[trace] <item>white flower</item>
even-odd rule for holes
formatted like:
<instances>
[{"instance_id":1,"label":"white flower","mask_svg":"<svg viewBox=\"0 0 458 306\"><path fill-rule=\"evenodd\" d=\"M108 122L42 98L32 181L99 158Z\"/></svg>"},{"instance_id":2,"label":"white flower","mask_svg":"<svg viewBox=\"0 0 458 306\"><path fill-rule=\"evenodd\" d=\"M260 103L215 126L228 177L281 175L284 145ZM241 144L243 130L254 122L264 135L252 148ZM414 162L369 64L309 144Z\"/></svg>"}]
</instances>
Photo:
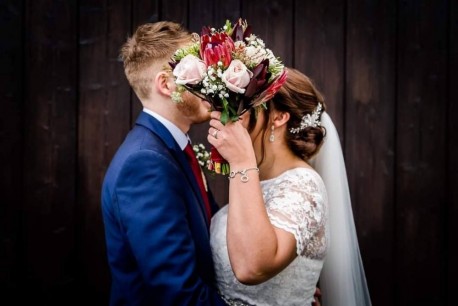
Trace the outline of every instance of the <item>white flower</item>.
<instances>
[{"instance_id":1,"label":"white flower","mask_svg":"<svg viewBox=\"0 0 458 306\"><path fill-rule=\"evenodd\" d=\"M176 78L176 84L180 85L193 84L198 84L204 78L207 68L206 64L196 56L188 54L177 64L173 71L173 74Z\"/></svg>"},{"instance_id":2,"label":"white flower","mask_svg":"<svg viewBox=\"0 0 458 306\"><path fill-rule=\"evenodd\" d=\"M229 66L224 72L221 78L222 80L231 91L238 93L245 93L245 88L248 84L253 74L240 60L234 59Z\"/></svg>"},{"instance_id":3,"label":"white flower","mask_svg":"<svg viewBox=\"0 0 458 306\"><path fill-rule=\"evenodd\" d=\"M234 42L235 49L242 49L247 45L242 41L238 41Z\"/></svg>"},{"instance_id":4,"label":"white flower","mask_svg":"<svg viewBox=\"0 0 458 306\"><path fill-rule=\"evenodd\" d=\"M206 166L208 167L208 165L210 162L210 155L206 150L205 146L204 145L200 143L200 144L193 145L193 149L196 155L199 165L203 167Z\"/></svg>"},{"instance_id":5,"label":"white flower","mask_svg":"<svg viewBox=\"0 0 458 306\"><path fill-rule=\"evenodd\" d=\"M249 46L245 48L245 54L247 58L251 63L254 66L258 65L258 64L268 56L268 54L264 48L252 46Z\"/></svg>"}]
</instances>

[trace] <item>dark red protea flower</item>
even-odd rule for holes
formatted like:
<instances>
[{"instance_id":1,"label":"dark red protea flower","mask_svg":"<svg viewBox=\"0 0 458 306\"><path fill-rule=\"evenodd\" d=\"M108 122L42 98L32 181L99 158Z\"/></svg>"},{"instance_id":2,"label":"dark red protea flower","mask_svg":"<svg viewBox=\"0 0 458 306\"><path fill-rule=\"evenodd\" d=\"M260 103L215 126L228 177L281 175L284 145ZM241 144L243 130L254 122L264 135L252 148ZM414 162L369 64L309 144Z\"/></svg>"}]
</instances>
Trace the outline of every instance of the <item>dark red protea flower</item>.
<instances>
[{"instance_id":1,"label":"dark red protea flower","mask_svg":"<svg viewBox=\"0 0 458 306\"><path fill-rule=\"evenodd\" d=\"M247 25L246 21L244 22L240 17L239 19L234 25L231 37L234 41L245 41L245 38L250 36L252 32L251 27L252 26Z\"/></svg>"},{"instance_id":2,"label":"dark red protea flower","mask_svg":"<svg viewBox=\"0 0 458 306\"><path fill-rule=\"evenodd\" d=\"M268 71L269 63L269 59L265 59L259 63L253 70L253 75L250 82L247 86L244 96L249 99L253 98L254 96L258 94L265 89L265 85L267 85L268 80L271 74Z\"/></svg>"},{"instance_id":3,"label":"dark red protea flower","mask_svg":"<svg viewBox=\"0 0 458 306\"><path fill-rule=\"evenodd\" d=\"M201 42L201 47L200 51L201 57L208 66L216 64L220 61L222 62L224 67L228 67L232 59L232 51L235 49L233 40L224 32L212 32L208 27L204 27L202 31Z\"/></svg>"},{"instance_id":4,"label":"dark red protea flower","mask_svg":"<svg viewBox=\"0 0 458 306\"><path fill-rule=\"evenodd\" d=\"M274 96L286 81L287 79L287 71L285 70L284 69L283 73L274 80L265 91L262 92L258 98L254 100L251 106L255 107L273 98Z\"/></svg>"}]
</instances>

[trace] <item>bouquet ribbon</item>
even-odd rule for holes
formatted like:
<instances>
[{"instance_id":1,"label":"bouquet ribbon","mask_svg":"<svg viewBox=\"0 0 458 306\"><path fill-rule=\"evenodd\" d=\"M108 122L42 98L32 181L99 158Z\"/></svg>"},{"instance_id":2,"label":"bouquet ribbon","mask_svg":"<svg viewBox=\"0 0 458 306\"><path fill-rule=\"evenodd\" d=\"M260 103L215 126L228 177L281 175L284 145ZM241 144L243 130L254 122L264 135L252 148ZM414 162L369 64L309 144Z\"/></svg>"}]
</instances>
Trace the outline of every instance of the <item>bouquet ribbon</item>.
<instances>
[{"instance_id":1,"label":"bouquet ribbon","mask_svg":"<svg viewBox=\"0 0 458 306\"><path fill-rule=\"evenodd\" d=\"M230 168L228 163L221 155L213 145L210 149L210 162L208 165L208 169L215 172L215 173L220 174L226 175L230 173Z\"/></svg>"}]
</instances>

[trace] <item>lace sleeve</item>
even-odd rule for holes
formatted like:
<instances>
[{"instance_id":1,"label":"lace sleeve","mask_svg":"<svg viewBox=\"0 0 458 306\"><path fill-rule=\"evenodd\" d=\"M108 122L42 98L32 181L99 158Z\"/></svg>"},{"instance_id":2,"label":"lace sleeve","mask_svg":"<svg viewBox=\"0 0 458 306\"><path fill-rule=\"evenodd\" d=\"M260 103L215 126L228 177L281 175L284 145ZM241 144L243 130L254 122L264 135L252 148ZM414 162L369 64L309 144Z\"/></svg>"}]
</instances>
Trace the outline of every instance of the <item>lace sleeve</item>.
<instances>
[{"instance_id":1,"label":"lace sleeve","mask_svg":"<svg viewBox=\"0 0 458 306\"><path fill-rule=\"evenodd\" d=\"M283 175L274 180L264 191L267 212L269 216L271 223L275 226L291 233L296 237L297 255L320 259L324 257L326 248L326 238L327 198L323 183L317 174L307 169L307 171L295 171L287 175Z\"/></svg>"}]
</instances>

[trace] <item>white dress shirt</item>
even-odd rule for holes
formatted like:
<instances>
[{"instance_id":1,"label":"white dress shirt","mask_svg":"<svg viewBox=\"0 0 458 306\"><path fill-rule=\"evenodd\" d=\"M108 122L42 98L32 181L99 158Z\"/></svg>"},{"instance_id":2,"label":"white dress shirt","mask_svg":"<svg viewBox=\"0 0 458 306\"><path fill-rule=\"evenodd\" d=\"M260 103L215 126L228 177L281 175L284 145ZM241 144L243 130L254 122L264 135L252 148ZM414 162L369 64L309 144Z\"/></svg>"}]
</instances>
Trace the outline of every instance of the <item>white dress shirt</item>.
<instances>
[{"instance_id":1,"label":"white dress shirt","mask_svg":"<svg viewBox=\"0 0 458 306\"><path fill-rule=\"evenodd\" d=\"M143 111L156 119L163 124L166 128L171 134L182 150L184 150L187 145L190 141L188 135L184 133L174 124L160 115L146 108L143 108Z\"/></svg>"}]
</instances>

